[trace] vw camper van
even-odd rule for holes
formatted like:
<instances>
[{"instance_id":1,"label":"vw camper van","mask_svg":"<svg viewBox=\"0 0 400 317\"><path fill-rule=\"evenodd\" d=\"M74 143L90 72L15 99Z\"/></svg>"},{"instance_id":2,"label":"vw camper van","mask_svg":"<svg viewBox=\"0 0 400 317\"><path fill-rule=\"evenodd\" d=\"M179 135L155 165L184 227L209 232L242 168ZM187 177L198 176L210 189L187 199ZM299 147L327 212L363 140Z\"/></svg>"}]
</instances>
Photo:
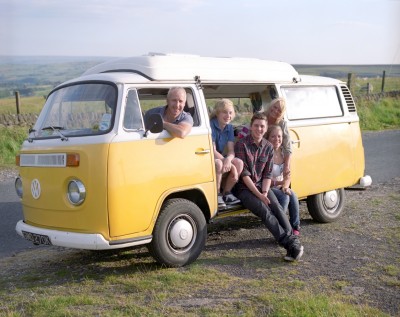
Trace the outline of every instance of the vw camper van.
<instances>
[{"instance_id":1,"label":"vw camper van","mask_svg":"<svg viewBox=\"0 0 400 317\"><path fill-rule=\"evenodd\" d=\"M191 263L200 255L207 239L207 225L213 218L242 210L241 206L218 211L216 184L209 117L209 112L218 98L229 98L234 102L237 113L233 124L238 127L248 124L253 113L265 109L273 98L281 96L287 99L287 120L293 145L292 168L292 186L301 200L306 200L309 212L317 222L331 222L341 215L345 204L344 188L355 185L368 186L371 182L370 177L364 175L364 153L356 106L349 90L343 82L329 78L302 76L288 63L242 58L221 58L160 54L150 54L142 56L113 60L93 67L77 78L65 82L51 91L37 121L16 158L20 173L14 185L23 205L23 219L16 224L18 234L34 243L82 249L103 250L129 247L147 244L156 261L167 266L182 266ZM173 137L159 124L147 130L143 115L153 107L165 105L167 91L174 86L183 86L187 93L186 111L192 114L194 125L190 134L183 139Z\"/></svg>"}]
</instances>

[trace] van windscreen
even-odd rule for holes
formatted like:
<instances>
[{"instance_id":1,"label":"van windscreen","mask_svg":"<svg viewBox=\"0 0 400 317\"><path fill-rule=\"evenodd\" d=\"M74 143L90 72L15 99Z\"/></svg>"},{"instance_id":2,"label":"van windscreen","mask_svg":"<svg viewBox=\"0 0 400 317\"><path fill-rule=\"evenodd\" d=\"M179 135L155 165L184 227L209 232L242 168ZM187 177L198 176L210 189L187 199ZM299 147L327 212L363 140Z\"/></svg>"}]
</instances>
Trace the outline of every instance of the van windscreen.
<instances>
[{"instance_id":1,"label":"van windscreen","mask_svg":"<svg viewBox=\"0 0 400 317\"><path fill-rule=\"evenodd\" d=\"M38 120L38 124L36 125L31 138L48 138L64 136L66 137L95 135L106 133L112 128L113 124L117 100L117 89L114 85L106 83L81 83L62 87L52 92L49 96Z\"/></svg>"}]
</instances>

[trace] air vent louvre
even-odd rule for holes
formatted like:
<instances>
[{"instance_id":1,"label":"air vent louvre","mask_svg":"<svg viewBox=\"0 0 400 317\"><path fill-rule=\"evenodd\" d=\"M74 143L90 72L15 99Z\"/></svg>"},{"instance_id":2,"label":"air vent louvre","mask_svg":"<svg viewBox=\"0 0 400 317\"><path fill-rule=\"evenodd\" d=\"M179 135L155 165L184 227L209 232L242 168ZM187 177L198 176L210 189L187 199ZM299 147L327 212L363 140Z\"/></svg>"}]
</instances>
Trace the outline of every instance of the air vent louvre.
<instances>
[{"instance_id":1,"label":"air vent louvre","mask_svg":"<svg viewBox=\"0 0 400 317\"><path fill-rule=\"evenodd\" d=\"M341 89L343 94L346 101L346 102L349 112L356 112L356 108L354 100L350 92L350 91L347 86L341 86Z\"/></svg>"}]
</instances>

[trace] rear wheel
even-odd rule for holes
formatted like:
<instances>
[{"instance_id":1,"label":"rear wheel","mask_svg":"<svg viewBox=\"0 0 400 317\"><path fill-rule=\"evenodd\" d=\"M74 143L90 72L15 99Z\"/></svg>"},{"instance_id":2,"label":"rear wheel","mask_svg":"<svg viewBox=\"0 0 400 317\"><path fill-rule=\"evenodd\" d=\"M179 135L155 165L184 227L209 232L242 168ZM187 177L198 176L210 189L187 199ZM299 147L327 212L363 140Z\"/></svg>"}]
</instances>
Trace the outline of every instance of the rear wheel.
<instances>
[{"instance_id":1,"label":"rear wheel","mask_svg":"<svg viewBox=\"0 0 400 317\"><path fill-rule=\"evenodd\" d=\"M315 221L323 223L327 223L335 221L341 214L344 208L345 197L345 193L343 188L334 190L314 195L307 198L307 204L308 210L310 214Z\"/></svg>"},{"instance_id":2,"label":"rear wheel","mask_svg":"<svg viewBox=\"0 0 400 317\"><path fill-rule=\"evenodd\" d=\"M166 202L160 213L153 231L153 239L149 246L149 249L154 258L161 264L171 267L178 267L186 265L197 259L204 247L207 235L207 227L204 215L198 206L186 199L171 199Z\"/></svg>"}]
</instances>

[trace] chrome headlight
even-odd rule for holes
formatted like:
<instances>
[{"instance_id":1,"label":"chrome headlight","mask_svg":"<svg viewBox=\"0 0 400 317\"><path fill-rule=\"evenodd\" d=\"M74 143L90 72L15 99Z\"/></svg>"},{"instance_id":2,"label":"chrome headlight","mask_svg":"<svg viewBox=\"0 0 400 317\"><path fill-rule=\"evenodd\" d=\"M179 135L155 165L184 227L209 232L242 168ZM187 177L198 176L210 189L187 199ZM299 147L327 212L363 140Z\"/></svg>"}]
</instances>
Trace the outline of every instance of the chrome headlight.
<instances>
[{"instance_id":1,"label":"chrome headlight","mask_svg":"<svg viewBox=\"0 0 400 317\"><path fill-rule=\"evenodd\" d=\"M18 176L15 181L15 189L18 196L22 199L23 195L22 179Z\"/></svg>"},{"instance_id":2,"label":"chrome headlight","mask_svg":"<svg viewBox=\"0 0 400 317\"><path fill-rule=\"evenodd\" d=\"M79 205L83 203L85 199L86 195L86 191L85 187L81 181L77 180L73 180L69 182L68 187L67 196L70 203L74 205Z\"/></svg>"}]
</instances>

